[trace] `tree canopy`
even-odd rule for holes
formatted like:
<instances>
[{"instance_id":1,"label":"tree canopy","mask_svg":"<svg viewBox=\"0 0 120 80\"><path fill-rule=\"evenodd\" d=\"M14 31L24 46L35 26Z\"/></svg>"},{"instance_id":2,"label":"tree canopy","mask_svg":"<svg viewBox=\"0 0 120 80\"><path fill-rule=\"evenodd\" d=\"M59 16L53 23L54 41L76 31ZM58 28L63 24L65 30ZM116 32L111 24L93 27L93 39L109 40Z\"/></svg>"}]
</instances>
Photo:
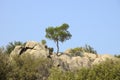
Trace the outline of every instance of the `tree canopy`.
<instances>
[{"instance_id":1,"label":"tree canopy","mask_svg":"<svg viewBox=\"0 0 120 80\"><path fill-rule=\"evenodd\" d=\"M46 28L46 33L45 37L49 39L54 41L56 43L57 47L57 55L59 52L59 42L63 42L70 39L72 36L68 30L69 26L69 25L65 23L61 25L62 26L51 27Z\"/></svg>"}]
</instances>

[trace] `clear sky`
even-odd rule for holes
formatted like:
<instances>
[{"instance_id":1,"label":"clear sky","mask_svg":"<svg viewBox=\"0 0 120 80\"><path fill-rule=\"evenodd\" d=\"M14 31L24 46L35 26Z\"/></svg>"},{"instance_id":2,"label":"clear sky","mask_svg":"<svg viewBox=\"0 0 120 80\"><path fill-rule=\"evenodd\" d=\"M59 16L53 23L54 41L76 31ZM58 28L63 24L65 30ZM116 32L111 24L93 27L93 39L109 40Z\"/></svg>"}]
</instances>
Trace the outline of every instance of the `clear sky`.
<instances>
[{"instance_id":1,"label":"clear sky","mask_svg":"<svg viewBox=\"0 0 120 80\"><path fill-rule=\"evenodd\" d=\"M49 26L58 26L64 23L68 23L70 27L69 30L72 34L72 38L69 40L65 42L60 44L60 51L63 51L69 48L80 47L78 46L83 46L87 44L91 45L98 53L102 54L106 53L113 54L120 54L120 0L0 0L0 46L4 46L8 44L8 42L15 41L21 41L23 42L31 40L38 41L40 42L42 39L46 39L49 46L56 48L54 42L49 40L44 37L45 33L45 29Z\"/></svg>"}]
</instances>

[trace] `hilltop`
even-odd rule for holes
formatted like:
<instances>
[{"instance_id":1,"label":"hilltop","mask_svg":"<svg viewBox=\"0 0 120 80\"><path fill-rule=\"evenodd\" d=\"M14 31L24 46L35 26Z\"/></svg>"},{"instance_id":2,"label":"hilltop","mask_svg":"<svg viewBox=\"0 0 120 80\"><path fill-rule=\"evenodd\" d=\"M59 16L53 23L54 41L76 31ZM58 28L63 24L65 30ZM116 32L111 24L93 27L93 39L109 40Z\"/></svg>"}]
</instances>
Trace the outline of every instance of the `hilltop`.
<instances>
[{"instance_id":1,"label":"hilltop","mask_svg":"<svg viewBox=\"0 0 120 80\"><path fill-rule=\"evenodd\" d=\"M13 44L7 48L10 51L5 51L1 49L0 50L0 80L105 80L118 80L120 79L119 75L120 71L120 59L108 54L101 55L97 53L96 52L96 51L91 48L79 48L69 49L61 53L55 54L57 53L53 52L53 48L52 48L48 46L44 43L43 42L27 41L26 43L22 44L19 43L19 45L13 46ZM12 52L10 53L5 53L7 52ZM11 46L12 50L10 48Z\"/></svg>"},{"instance_id":2,"label":"hilltop","mask_svg":"<svg viewBox=\"0 0 120 80\"><path fill-rule=\"evenodd\" d=\"M92 65L99 64L108 59L114 60L117 59L113 56L108 54L101 55L93 53L83 52L74 52L73 54L72 49L69 49L62 53L60 53L57 55L56 53L52 52L49 51L49 47L46 47L48 46L39 42L32 41L28 41L25 46L20 46L20 45L15 47L15 48L11 53L10 55L11 57L17 55L23 56L24 55L29 54L35 57L36 58L49 58L53 61L53 65L56 67L58 67L64 70L70 70L79 69L83 67L91 67Z\"/></svg>"}]
</instances>

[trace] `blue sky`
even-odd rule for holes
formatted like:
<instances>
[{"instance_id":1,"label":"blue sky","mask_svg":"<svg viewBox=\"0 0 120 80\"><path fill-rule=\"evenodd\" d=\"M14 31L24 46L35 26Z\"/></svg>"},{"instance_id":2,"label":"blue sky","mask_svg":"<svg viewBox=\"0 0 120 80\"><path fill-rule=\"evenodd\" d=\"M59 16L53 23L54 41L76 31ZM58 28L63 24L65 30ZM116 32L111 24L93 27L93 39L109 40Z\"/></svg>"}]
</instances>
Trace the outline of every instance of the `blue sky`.
<instances>
[{"instance_id":1,"label":"blue sky","mask_svg":"<svg viewBox=\"0 0 120 80\"><path fill-rule=\"evenodd\" d=\"M106 53L113 54L120 54L120 4L120 0L0 0L0 46L4 46L8 44L8 42L15 41L20 41L24 42L27 41L32 40L40 42L42 39L46 39L49 46L56 48L55 44L54 42L49 40L44 37L45 33L45 28L49 27L50 26L58 26L64 23L68 23L70 27L69 30L72 34L72 38L64 43L60 43L60 51L63 51L69 48L80 47L78 46L83 46L87 44L91 45L98 53L102 54Z\"/></svg>"}]
</instances>

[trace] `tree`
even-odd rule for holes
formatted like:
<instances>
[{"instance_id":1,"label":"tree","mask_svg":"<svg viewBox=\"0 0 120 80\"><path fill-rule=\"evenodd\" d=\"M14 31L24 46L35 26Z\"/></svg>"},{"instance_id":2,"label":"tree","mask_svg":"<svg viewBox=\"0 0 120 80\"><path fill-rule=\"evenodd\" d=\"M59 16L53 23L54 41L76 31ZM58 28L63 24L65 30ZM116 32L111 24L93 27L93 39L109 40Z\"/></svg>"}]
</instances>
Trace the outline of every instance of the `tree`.
<instances>
[{"instance_id":1,"label":"tree","mask_svg":"<svg viewBox=\"0 0 120 80\"><path fill-rule=\"evenodd\" d=\"M46 44L46 40L41 40L41 42L44 46Z\"/></svg>"},{"instance_id":2,"label":"tree","mask_svg":"<svg viewBox=\"0 0 120 80\"><path fill-rule=\"evenodd\" d=\"M70 39L72 36L68 30L67 30L69 27L69 25L65 23L60 26L54 27L50 27L46 28L46 33L45 37L49 39L54 41L56 43L57 49L57 55L59 52L59 42L63 42Z\"/></svg>"}]
</instances>

